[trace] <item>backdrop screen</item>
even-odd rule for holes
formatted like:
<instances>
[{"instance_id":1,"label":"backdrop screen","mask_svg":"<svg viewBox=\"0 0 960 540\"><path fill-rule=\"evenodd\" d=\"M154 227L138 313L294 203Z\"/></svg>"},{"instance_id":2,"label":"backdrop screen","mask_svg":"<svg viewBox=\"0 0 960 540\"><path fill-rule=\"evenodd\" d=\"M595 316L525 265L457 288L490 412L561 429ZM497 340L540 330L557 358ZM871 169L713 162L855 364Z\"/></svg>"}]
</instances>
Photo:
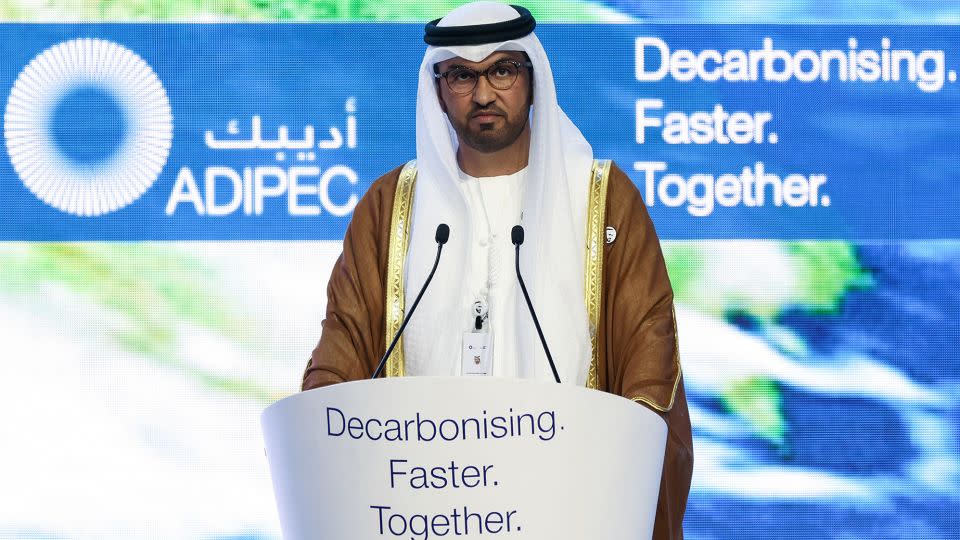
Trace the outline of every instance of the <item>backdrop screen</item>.
<instances>
[{"instance_id":1,"label":"backdrop screen","mask_svg":"<svg viewBox=\"0 0 960 540\"><path fill-rule=\"evenodd\" d=\"M326 283L356 203L376 177L414 157L414 103L424 21L443 15L456 2L273 1L0 1L0 106L4 107L0 178L0 324L4 357L0 365L0 539L279 539L280 533L258 422L263 407L298 390L303 367L321 331ZM596 157L614 159L640 189L660 236L676 298L681 355L694 435L696 466L684 525L687 538L958 538L960 509L960 180L960 9L935 1L833 2L828 9L803 1L559 1L530 2L556 81L560 104L592 144Z\"/></svg>"}]
</instances>

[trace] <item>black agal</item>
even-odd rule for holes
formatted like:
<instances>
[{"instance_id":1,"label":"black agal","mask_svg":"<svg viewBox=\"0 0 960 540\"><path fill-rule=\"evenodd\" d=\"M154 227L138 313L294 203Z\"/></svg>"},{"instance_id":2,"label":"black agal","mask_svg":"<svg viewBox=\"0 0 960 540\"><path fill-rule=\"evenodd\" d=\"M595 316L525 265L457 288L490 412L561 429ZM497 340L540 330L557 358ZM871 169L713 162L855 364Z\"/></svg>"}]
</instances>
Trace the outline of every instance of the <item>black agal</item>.
<instances>
[{"instance_id":1,"label":"black agal","mask_svg":"<svg viewBox=\"0 0 960 540\"><path fill-rule=\"evenodd\" d=\"M424 40L428 45L443 46L477 45L511 40L521 38L533 32L536 22L529 10L521 6L511 5L519 14L517 18L495 23L461 26L441 27L436 25L441 19L433 20L425 26Z\"/></svg>"}]
</instances>

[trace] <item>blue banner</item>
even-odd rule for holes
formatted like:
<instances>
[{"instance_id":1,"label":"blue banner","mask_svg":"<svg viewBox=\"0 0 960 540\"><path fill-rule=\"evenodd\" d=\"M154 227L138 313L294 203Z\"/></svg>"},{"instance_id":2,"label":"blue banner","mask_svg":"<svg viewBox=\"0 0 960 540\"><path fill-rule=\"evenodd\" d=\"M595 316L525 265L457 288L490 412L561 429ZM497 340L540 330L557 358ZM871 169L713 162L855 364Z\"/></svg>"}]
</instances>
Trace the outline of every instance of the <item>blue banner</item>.
<instances>
[{"instance_id":1,"label":"blue banner","mask_svg":"<svg viewBox=\"0 0 960 540\"><path fill-rule=\"evenodd\" d=\"M0 240L75 240L341 239L357 200L377 177L415 156L414 111L417 70L422 56L421 25L359 24L11 24L0 26L0 87L4 101L4 151L0 159ZM959 238L960 156L956 148L960 112L956 76L960 31L952 26L802 25L673 25L542 25L537 31L551 58L561 105L593 144L597 157L614 159L638 184L662 239L812 239L887 240Z\"/></svg>"}]
</instances>

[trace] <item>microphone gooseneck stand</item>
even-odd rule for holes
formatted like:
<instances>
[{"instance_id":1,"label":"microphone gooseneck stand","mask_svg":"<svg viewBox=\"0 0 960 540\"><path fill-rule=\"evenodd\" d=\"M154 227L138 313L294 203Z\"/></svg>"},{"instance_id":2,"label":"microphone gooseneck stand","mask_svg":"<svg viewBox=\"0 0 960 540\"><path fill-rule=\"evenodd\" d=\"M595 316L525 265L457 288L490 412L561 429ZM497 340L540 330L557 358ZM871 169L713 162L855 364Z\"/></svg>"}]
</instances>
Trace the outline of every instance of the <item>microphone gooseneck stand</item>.
<instances>
[{"instance_id":1,"label":"microphone gooseneck stand","mask_svg":"<svg viewBox=\"0 0 960 540\"><path fill-rule=\"evenodd\" d=\"M439 224L436 230L435 239L438 244L436 258L432 268L424 284L420 290L414 302L407 313L400 327L379 363L370 379L375 379L379 377L383 370L387 360L390 356L404 330L432 279L437 269L442 251L443 245L448 241L450 230L448 224Z\"/></svg>"},{"instance_id":2,"label":"microphone gooseneck stand","mask_svg":"<svg viewBox=\"0 0 960 540\"><path fill-rule=\"evenodd\" d=\"M516 224L511 231L511 238L516 250L516 273L527 305L534 322L537 331L555 380L559 384L561 381L558 372L541 328L539 321L535 312L520 271L520 247L524 241L524 230L522 226Z\"/></svg>"}]
</instances>

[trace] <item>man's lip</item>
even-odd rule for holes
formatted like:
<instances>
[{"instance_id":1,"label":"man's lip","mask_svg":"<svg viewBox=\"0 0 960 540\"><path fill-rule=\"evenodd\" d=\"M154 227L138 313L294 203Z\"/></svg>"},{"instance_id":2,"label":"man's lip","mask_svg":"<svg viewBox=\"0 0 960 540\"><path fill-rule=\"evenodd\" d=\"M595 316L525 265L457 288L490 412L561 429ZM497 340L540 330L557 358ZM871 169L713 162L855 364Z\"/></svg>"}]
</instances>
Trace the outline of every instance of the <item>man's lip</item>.
<instances>
[{"instance_id":1,"label":"man's lip","mask_svg":"<svg viewBox=\"0 0 960 540\"><path fill-rule=\"evenodd\" d=\"M476 113L471 117L474 118L487 119L491 119L500 115L495 113L489 112L484 112L482 113Z\"/></svg>"}]
</instances>

